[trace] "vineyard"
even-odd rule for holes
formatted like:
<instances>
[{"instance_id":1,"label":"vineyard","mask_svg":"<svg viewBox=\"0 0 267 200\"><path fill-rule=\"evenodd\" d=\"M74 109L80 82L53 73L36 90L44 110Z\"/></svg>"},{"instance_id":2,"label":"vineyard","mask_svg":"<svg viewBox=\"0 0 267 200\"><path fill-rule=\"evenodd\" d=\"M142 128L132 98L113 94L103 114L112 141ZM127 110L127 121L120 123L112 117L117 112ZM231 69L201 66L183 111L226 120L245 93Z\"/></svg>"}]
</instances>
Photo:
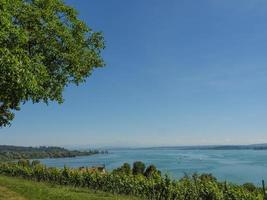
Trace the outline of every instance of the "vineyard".
<instances>
[{"instance_id":1,"label":"vineyard","mask_svg":"<svg viewBox=\"0 0 267 200\"><path fill-rule=\"evenodd\" d=\"M179 180L172 180L167 176L161 176L160 173L154 173L155 171L148 176L138 173L133 174L129 170L126 174L121 167L109 173L103 173L95 171L74 169L68 168L66 167L62 169L49 167L33 161L34 162L0 163L0 174L15 177L20 177L31 180L47 182L55 184L62 185L87 188L117 194L122 194L134 196L149 200L263 200L263 191L251 184L237 185L230 183L217 181L213 176L207 174L188 176L186 176Z\"/></svg>"}]
</instances>

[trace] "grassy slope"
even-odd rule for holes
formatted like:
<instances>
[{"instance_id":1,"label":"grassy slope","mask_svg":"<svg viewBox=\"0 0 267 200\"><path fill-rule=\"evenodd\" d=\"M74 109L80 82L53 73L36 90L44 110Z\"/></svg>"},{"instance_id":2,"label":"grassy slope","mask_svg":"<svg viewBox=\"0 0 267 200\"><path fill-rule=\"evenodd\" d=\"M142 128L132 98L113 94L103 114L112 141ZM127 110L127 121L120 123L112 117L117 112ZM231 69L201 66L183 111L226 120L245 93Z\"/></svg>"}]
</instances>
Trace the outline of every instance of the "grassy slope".
<instances>
[{"instance_id":1,"label":"grassy slope","mask_svg":"<svg viewBox=\"0 0 267 200\"><path fill-rule=\"evenodd\" d=\"M5 187L0 186L0 200L26 200L18 194L12 191Z\"/></svg>"},{"instance_id":2,"label":"grassy slope","mask_svg":"<svg viewBox=\"0 0 267 200\"><path fill-rule=\"evenodd\" d=\"M100 192L95 192L91 190L85 189L81 189L68 187L36 182L12 177L0 176L0 200L137 200L137 198L130 197L124 196L113 195L108 193Z\"/></svg>"}]
</instances>

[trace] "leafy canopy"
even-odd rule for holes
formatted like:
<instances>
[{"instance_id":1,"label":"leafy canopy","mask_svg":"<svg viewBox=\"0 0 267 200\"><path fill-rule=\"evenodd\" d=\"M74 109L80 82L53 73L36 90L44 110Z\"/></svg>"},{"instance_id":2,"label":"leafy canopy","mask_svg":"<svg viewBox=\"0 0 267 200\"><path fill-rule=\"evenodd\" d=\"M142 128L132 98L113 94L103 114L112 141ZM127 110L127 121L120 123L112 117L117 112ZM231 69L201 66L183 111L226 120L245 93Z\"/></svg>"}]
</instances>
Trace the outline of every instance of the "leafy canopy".
<instances>
[{"instance_id":1,"label":"leafy canopy","mask_svg":"<svg viewBox=\"0 0 267 200\"><path fill-rule=\"evenodd\" d=\"M140 161L137 161L133 163L133 167L132 171L133 175L144 174L145 168L145 164L144 163Z\"/></svg>"},{"instance_id":2,"label":"leafy canopy","mask_svg":"<svg viewBox=\"0 0 267 200\"><path fill-rule=\"evenodd\" d=\"M101 55L101 51L104 47L104 38L100 32L94 32L84 23L78 19L76 10L71 7L66 5L62 0L1 0L0 3L0 127L9 125L14 116L13 110L19 110L21 104L31 100L33 103L55 101L59 103L63 102L62 92L66 86L72 83L77 85L85 80L92 72L94 68L105 66Z\"/></svg>"}]
</instances>

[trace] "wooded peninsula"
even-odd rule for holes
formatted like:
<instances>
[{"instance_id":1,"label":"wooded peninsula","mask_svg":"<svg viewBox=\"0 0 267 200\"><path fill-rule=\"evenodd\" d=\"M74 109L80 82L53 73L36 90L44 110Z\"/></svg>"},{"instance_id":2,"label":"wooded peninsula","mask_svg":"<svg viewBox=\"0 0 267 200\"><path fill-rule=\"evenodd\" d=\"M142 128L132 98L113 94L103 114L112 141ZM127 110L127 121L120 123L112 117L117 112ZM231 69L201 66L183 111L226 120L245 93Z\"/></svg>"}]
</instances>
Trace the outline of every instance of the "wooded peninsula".
<instances>
[{"instance_id":1,"label":"wooded peninsula","mask_svg":"<svg viewBox=\"0 0 267 200\"><path fill-rule=\"evenodd\" d=\"M21 159L32 159L53 158L60 158L69 157L84 156L88 156L96 154L100 154L109 153L105 150L88 150L82 151L74 150L70 150L60 147L49 146L31 147L14 146L6 145L0 145L0 161L7 161Z\"/></svg>"}]
</instances>

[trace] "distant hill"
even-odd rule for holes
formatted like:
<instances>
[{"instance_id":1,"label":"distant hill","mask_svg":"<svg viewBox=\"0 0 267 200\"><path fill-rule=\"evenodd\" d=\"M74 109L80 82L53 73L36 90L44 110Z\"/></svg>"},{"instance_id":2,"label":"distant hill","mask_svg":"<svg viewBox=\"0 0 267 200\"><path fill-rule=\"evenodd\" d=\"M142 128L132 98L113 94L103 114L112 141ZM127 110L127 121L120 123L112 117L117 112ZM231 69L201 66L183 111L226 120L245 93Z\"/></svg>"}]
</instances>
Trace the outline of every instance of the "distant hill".
<instances>
[{"instance_id":1,"label":"distant hill","mask_svg":"<svg viewBox=\"0 0 267 200\"><path fill-rule=\"evenodd\" d=\"M169 149L186 150L267 150L267 144L252 144L250 145L204 145L186 146L168 146L156 147L144 148L147 149Z\"/></svg>"},{"instance_id":2,"label":"distant hill","mask_svg":"<svg viewBox=\"0 0 267 200\"><path fill-rule=\"evenodd\" d=\"M0 161L4 161L20 159L31 159L52 158L72 157L81 156L85 156L102 153L107 153L106 151L92 150L84 151L70 150L60 147L49 147L45 146L35 147L12 146L8 145L0 145Z\"/></svg>"},{"instance_id":3,"label":"distant hill","mask_svg":"<svg viewBox=\"0 0 267 200\"><path fill-rule=\"evenodd\" d=\"M252 145L222 145L208 146L204 146L194 147L197 149L205 149L209 150L207 149L216 150L243 150L247 149L250 150L248 149L255 150L267 150L267 144L254 144Z\"/></svg>"}]
</instances>

